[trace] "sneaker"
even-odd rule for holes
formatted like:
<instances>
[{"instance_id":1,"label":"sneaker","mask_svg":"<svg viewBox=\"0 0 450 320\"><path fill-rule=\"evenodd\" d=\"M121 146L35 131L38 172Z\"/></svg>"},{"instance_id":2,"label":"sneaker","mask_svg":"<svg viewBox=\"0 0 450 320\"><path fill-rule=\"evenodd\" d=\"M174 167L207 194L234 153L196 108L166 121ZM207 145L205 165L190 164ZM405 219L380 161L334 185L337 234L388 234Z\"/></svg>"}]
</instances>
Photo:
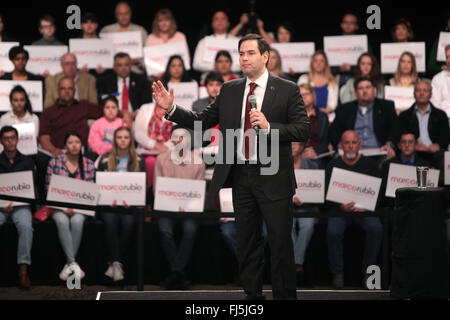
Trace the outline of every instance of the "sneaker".
<instances>
[{"instance_id":1,"label":"sneaker","mask_svg":"<svg viewBox=\"0 0 450 320\"><path fill-rule=\"evenodd\" d=\"M105 271L105 275L112 279L114 274L114 268L112 263L110 263L108 268L106 272Z\"/></svg>"},{"instance_id":2,"label":"sneaker","mask_svg":"<svg viewBox=\"0 0 450 320\"><path fill-rule=\"evenodd\" d=\"M124 279L124 272L122 268L122 264L121 263L116 261L117 262L113 262L113 279L115 282L120 281Z\"/></svg>"},{"instance_id":3,"label":"sneaker","mask_svg":"<svg viewBox=\"0 0 450 320\"><path fill-rule=\"evenodd\" d=\"M66 281L69 276L70 275L72 271L69 270L69 264L65 264L62 270L59 275L59 278L64 281Z\"/></svg>"},{"instance_id":4,"label":"sneaker","mask_svg":"<svg viewBox=\"0 0 450 320\"><path fill-rule=\"evenodd\" d=\"M333 277L332 283L335 288L343 288L344 286L344 277L343 273L337 273L339 274L334 274Z\"/></svg>"}]
</instances>

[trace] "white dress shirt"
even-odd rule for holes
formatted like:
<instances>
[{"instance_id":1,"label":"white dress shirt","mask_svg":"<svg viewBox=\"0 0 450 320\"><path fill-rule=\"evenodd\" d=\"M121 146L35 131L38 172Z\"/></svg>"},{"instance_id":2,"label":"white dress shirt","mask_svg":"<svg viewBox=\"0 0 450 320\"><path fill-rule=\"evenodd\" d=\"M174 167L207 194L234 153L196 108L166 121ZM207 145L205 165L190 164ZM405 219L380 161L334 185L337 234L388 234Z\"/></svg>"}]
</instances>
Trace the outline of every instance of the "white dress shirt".
<instances>
[{"instance_id":1,"label":"white dress shirt","mask_svg":"<svg viewBox=\"0 0 450 320\"><path fill-rule=\"evenodd\" d=\"M117 85L119 95L117 97L119 104L119 110L122 110L122 94L124 82L124 79L118 76ZM130 77L128 76L125 80L127 85L129 98L130 98ZM134 110L130 100L129 99L128 106L128 110L130 111Z\"/></svg>"},{"instance_id":2,"label":"white dress shirt","mask_svg":"<svg viewBox=\"0 0 450 320\"><path fill-rule=\"evenodd\" d=\"M450 70L443 70L434 76L432 80L432 92L431 101L434 106L441 109L445 111L448 117L450 118Z\"/></svg>"}]
</instances>

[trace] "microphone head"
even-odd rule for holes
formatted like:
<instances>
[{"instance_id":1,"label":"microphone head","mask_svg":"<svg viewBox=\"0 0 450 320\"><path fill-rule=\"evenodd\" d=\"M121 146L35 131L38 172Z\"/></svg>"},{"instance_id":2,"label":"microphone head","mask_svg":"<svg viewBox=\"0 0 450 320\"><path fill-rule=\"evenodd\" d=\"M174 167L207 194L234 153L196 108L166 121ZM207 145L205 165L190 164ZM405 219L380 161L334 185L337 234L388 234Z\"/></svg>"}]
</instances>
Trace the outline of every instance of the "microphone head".
<instances>
[{"instance_id":1,"label":"microphone head","mask_svg":"<svg viewBox=\"0 0 450 320\"><path fill-rule=\"evenodd\" d=\"M251 108L257 108L256 96L254 95L250 95L248 99L251 106Z\"/></svg>"}]
</instances>

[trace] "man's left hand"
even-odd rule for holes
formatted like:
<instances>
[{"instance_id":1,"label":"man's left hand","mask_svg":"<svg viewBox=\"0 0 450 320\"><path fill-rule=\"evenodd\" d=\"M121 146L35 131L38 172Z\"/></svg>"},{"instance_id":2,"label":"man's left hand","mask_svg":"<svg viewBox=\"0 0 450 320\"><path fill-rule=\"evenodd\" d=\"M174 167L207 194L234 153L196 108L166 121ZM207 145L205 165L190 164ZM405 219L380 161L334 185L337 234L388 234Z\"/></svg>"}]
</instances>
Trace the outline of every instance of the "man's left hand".
<instances>
[{"instance_id":1,"label":"man's left hand","mask_svg":"<svg viewBox=\"0 0 450 320\"><path fill-rule=\"evenodd\" d=\"M393 150L389 144L387 144L385 145L380 148L382 152L383 151L387 151L387 154L391 157L395 157L395 155L396 155L394 150Z\"/></svg>"},{"instance_id":2,"label":"man's left hand","mask_svg":"<svg viewBox=\"0 0 450 320\"><path fill-rule=\"evenodd\" d=\"M430 145L429 144L428 151L434 153L440 150L440 148L439 144L434 143Z\"/></svg>"},{"instance_id":3,"label":"man's left hand","mask_svg":"<svg viewBox=\"0 0 450 320\"><path fill-rule=\"evenodd\" d=\"M260 129L265 129L266 131L269 127L269 124L266 118L263 113L256 109L252 109L250 112L250 119L251 125L253 128L256 124Z\"/></svg>"}]
</instances>

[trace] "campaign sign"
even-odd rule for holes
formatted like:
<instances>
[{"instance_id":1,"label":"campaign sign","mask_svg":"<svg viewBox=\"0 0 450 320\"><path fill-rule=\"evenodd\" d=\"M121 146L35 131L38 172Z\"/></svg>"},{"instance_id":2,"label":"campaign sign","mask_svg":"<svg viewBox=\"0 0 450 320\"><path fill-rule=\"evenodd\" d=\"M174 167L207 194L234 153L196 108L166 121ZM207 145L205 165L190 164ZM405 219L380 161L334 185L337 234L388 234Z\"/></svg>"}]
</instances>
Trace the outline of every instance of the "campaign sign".
<instances>
[{"instance_id":1,"label":"campaign sign","mask_svg":"<svg viewBox=\"0 0 450 320\"><path fill-rule=\"evenodd\" d=\"M437 57L437 61L446 61L445 51L445 47L450 44L450 32L440 32L439 40L438 44Z\"/></svg>"},{"instance_id":2,"label":"campaign sign","mask_svg":"<svg viewBox=\"0 0 450 320\"><path fill-rule=\"evenodd\" d=\"M52 76L62 71L60 62L63 55L68 52L68 46L45 46L30 45L23 48L29 52L29 59L27 65L27 70L32 73L39 74L43 73L47 70Z\"/></svg>"},{"instance_id":3,"label":"campaign sign","mask_svg":"<svg viewBox=\"0 0 450 320\"><path fill-rule=\"evenodd\" d=\"M385 195L388 197L392 197L395 198L395 192L398 188L413 187L417 187L417 179L416 166L410 166L401 164L391 163L389 169L386 191ZM439 170L433 169L429 169L428 173L427 182L427 187L437 187L439 178Z\"/></svg>"},{"instance_id":4,"label":"campaign sign","mask_svg":"<svg viewBox=\"0 0 450 320\"><path fill-rule=\"evenodd\" d=\"M169 82L168 85L169 89L174 88L174 97L175 95L174 103L183 107L190 110L192 109L192 105L194 101L198 100L198 84L195 82L183 82L175 83Z\"/></svg>"},{"instance_id":5,"label":"campaign sign","mask_svg":"<svg viewBox=\"0 0 450 320\"><path fill-rule=\"evenodd\" d=\"M80 67L87 65L88 68L92 69L96 69L100 64L104 69L113 68L113 48L112 39L70 39L69 44L70 52L74 54L77 58L77 62Z\"/></svg>"},{"instance_id":6,"label":"campaign sign","mask_svg":"<svg viewBox=\"0 0 450 320\"><path fill-rule=\"evenodd\" d=\"M213 69L216 55L220 51L225 50L229 52L232 58L232 70L240 70L239 57L238 45L239 39L237 38L219 38L212 36L205 37L203 59L206 62L211 63L211 69Z\"/></svg>"},{"instance_id":7,"label":"campaign sign","mask_svg":"<svg viewBox=\"0 0 450 320\"><path fill-rule=\"evenodd\" d=\"M295 176L297 184L296 195L302 203L324 203L325 185L325 170L321 170L295 169Z\"/></svg>"},{"instance_id":8,"label":"campaign sign","mask_svg":"<svg viewBox=\"0 0 450 320\"><path fill-rule=\"evenodd\" d=\"M308 72L309 70L311 56L313 55L315 50L315 46L314 42L299 42L295 43L273 43L271 46L276 49L277 49L280 54L281 59L282 63L282 72L289 73L291 69L295 72L299 73L304 72Z\"/></svg>"},{"instance_id":9,"label":"campaign sign","mask_svg":"<svg viewBox=\"0 0 450 320\"><path fill-rule=\"evenodd\" d=\"M127 204L131 206L145 206L146 202L146 172L96 172L96 182L99 186L100 193L98 205L111 205L115 199L118 206L123 206L123 201L126 201Z\"/></svg>"},{"instance_id":10,"label":"campaign sign","mask_svg":"<svg viewBox=\"0 0 450 320\"><path fill-rule=\"evenodd\" d=\"M5 195L24 198L29 199L35 199L35 195L33 177L33 173L30 169L30 171L23 171L10 173L6 173L0 174L0 194ZM10 203L13 206L28 205L28 203L16 202L5 200L0 200L0 208L8 206Z\"/></svg>"},{"instance_id":11,"label":"campaign sign","mask_svg":"<svg viewBox=\"0 0 450 320\"><path fill-rule=\"evenodd\" d=\"M85 205L96 206L99 198L99 186L95 183L53 174L51 177L47 195L47 201L54 201ZM95 215L95 211L76 209L73 210L76 212L93 216ZM53 208L62 209L59 207L55 207Z\"/></svg>"},{"instance_id":12,"label":"campaign sign","mask_svg":"<svg viewBox=\"0 0 450 320\"><path fill-rule=\"evenodd\" d=\"M368 51L368 44L367 35L346 35L342 36L325 36L323 40L324 46L324 50L327 56L330 66L339 66L345 63L352 65L356 65L358 59L361 54Z\"/></svg>"},{"instance_id":13,"label":"campaign sign","mask_svg":"<svg viewBox=\"0 0 450 320\"><path fill-rule=\"evenodd\" d=\"M326 197L327 200L343 204L354 201L356 207L373 211L375 210L376 204L381 183L381 179L373 176L358 173L338 168L333 168L331 177Z\"/></svg>"},{"instance_id":14,"label":"campaign sign","mask_svg":"<svg viewBox=\"0 0 450 320\"><path fill-rule=\"evenodd\" d=\"M33 112L42 112L43 108L43 90L41 81L33 81L29 80L25 81L7 80L0 80L0 112L5 111L11 111L11 104L9 98L10 93L13 88L17 85L22 86L26 91L32 105Z\"/></svg>"},{"instance_id":15,"label":"campaign sign","mask_svg":"<svg viewBox=\"0 0 450 320\"><path fill-rule=\"evenodd\" d=\"M162 177L156 177L156 186L154 206L155 210L169 211L178 212L182 211L187 212L202 212L204 208L206 181L200 180L183 179Z\"/></svg>"},{"instance_id":16,"label":"campaign sign","mask_svg":"<svg viewBox=\"0 0 450 320\"><path fill-rule=\"evenodd\" d=\"M221 212L227 212L231 213L234 212L233 204L232 189L233 188L224 188L219 191L220 208Z\"/></svg>"},{"instance_id":17,"label":"campaign sign","mask_svg":"<svg viewBox=\"0 0 450 320\"><path fill-rule=\"evenodd\" d=\"M190 57L189 52L187 46L185 42L175 42L161 45L157 45L149 47L144 47L144 60L146 68L148 74L151 75L157 74L165 71L167 64L171 55L179 55L182 57L186 70L190 70Z\"/></svg>"},{"instance_id":18,"label":"campaign sign","mask_svg":"<svg viewBox=\"0 0 450 320\"><path fill-rule=\"evenodd\" d=\"M111 39L112 41L113 53L115 54L119 52L124 52L129 54L131 58L140 58L143 56L142 51L142 46L143 48L141 33L138 31L130 31L126 32L109 32L101 33L100 36L102 38Z\"/></svg>"},{"instance_id":19,"label":"campaign sign","mask_svg":"<svg viewBox=\"0 0 450 320\"><path fill-rule=\"evenodd\" d=\"M0 70L6 72L11 72L14 70L14 66L10 59L9 58L9 52L12 47L19 46L19 42L0 42Z\"/></svg>"},{"instance_id":20,"label":"campaign sign","mask_svg":"<svg viewBox=\"0 0 450 320\"><path fill-rule=\"evenodd\" d=\"M399 59L402 53L407 51L413 54L416 60L417 72L425 72L425 42L410 42L406 43L381 43L380 47L381 53L381 72L385 74L395 73L399 62Z\"/></svg>"},{"instance_id":21,"label":"campaign sign","mask_svg":"<svg viewBox=\"0 0 450 320\"><path fill-rule=\"evenodd\" d=\"M391 86L386 85L385 88L385 99L393 101L397 112L398 113L410 107L415 103L414 92L414 88L405 87Z\"/></svg>"}]
</instances>

